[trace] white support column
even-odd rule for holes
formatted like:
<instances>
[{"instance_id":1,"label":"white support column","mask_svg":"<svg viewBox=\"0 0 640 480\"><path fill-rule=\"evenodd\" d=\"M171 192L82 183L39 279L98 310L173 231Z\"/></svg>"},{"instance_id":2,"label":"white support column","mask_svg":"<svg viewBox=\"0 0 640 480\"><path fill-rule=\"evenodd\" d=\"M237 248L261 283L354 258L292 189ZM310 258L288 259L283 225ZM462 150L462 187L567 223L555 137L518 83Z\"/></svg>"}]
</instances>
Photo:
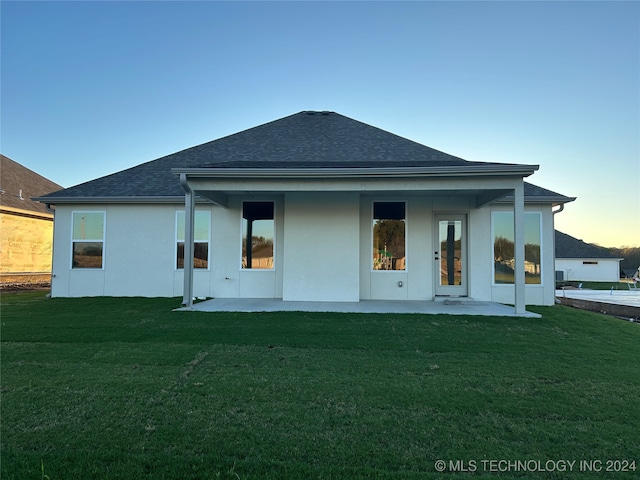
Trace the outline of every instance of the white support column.
<instances>
[{"instance_id":1,"label":"white support column","mask_svg":"<svg viewBox=\"0 0 640 480\"><path fill-rule=\"evenodd\" d=\"M183 299L182 306L190 309L193 305L193 282L194 260L194 230L195 208L195 196L193 191L189 185L186 178L186 174L180 174L180 181L185 193L185 227L184 250L184 276Z\"/></svg>"},{"instance_id":2,"label":"white support column","mask_svg":"<svg viewBox=\"0 0 640 480\"><path fill-rule=\"evenodd\" d=\"M520 181L519 185L514 190L514 291L515 297L514 301L516 314L522 314L526 312L525 291L525 246L524 225L525 221L524 208L524 182Z\"/></svg>"}]
</instances>

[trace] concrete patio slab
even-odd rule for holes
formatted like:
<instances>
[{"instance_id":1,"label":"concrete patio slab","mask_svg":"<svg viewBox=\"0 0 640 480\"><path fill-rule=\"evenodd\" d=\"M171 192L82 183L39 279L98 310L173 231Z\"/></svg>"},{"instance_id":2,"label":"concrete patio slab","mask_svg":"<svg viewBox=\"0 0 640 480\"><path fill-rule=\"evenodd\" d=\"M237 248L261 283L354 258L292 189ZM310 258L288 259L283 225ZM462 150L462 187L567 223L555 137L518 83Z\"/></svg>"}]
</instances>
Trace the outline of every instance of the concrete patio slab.
<instances>
[{"instance_id":1,"label":"concrete patio slab","mask_svg":"<svg viewBox=\"0 0 640 480\"><path fill-rule=\"evenodd\" d=\"M474 315L497 316L514 316L533 318L540 318L540 315L530 312L526 312L520 315L516 315L514 307L496 303L454 298L435 301L402 301L364 300L357 302L316 302L284 301L280 299L245 298L215 298L194 304L190 311L211 312L266 312L289 311L355 313L391 313L424 314ZM176 310L183 311L188 309L182 308Z\"/></svg>"}]
</instances>

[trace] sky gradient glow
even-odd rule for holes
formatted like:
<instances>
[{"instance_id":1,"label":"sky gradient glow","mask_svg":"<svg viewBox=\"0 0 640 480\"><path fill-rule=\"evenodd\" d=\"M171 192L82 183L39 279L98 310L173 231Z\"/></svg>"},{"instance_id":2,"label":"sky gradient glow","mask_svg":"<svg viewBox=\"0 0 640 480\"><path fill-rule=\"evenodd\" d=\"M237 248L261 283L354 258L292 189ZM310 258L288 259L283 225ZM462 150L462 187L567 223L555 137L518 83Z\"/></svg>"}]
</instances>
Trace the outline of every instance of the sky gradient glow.
<instances>
[{"instance_id":1,"label":"sky gradient glow","mask_svg":"<svg viewBox=\"0 0 640 480\"><path fill-rule=\"evenodd\" d=\"M640 246L640 3L635 1L577 2L158 2L1 2L1 151L5 155L57 183L67 187L304 110L330 110L471 161L540 164L540 170L527 181L577 199L556 216L556 227L569 235L605 246Z\"/></svg>"}]
</instances>

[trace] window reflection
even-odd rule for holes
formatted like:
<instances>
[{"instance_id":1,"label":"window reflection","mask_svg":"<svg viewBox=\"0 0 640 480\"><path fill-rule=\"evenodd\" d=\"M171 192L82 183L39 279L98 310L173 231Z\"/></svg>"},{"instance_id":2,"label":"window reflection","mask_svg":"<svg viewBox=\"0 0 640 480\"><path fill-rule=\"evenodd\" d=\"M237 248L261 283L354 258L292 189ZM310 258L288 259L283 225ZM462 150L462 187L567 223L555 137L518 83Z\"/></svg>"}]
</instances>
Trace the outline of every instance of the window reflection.
<instances>
[{"instance_id":1,"label":"window reflection","mask_svg":"<svg viewBox=\"0 0 640 480\"><path fill-rule=\"evenodd\" d=\"M73 240L102 240L104 233L104 212L74 212L73 219Z\"/></svg>"},{"instance_id":2,"label":"window reflection","mask_svg":"<svg viewBox=\"0 0 640 480\"><path fill-rule=\"evenodd\" d=\"M452 221L444 220L439 222L440 263L440 285L462 285L462 221L458 220Z\"/></svg>"},{"instance_id":3,"label":"window reflection","mask_svg":"<svg viewBox=\"0 0 640 480\"><path fill-rule=\"evenodd\" d=\"M73 242L73 268L95 268L100 269L102 266L103 242Z\"/></svg>"},{"instance_id":4,"label":"window reflection","mask_svg":"<svg viewBox=\"0 0 640 480\"><path fill-rule=\"evenodd\" d=\"M405 239L405 202L374 202L373 227L373 262L372 266L373 270L406 270Z\"/></svg>"},{"instance_id":5,"label":"window reflection","mask_svg":"<svg viewBox=\"0 0 640 480\"><path fill-rule=\"evenodd\" d=\"M209 211L195 211L194 216L194 268L199 269L207 269L209 266L209 242L211 215ZM176 255L176 268L180 269L184 269L184 253L185 225L186 219L184 211L178 211L176 225L176 240L177 244Z\"/></svg>"},{"instance_id":6,"label":"window reflection","mask_svg":"<svg viewBox=\"0 0 640 480\"><path fill-rule=\"evenodd\" d=\"M200 268L204 269L208 268L208 243L198 242L194 242L194 268ZM178 269L184 268L184 242L177 242L177 255L176 264Z\"/></svg>"},{"instance_id":7,"label":"window reflection","mask_svg":"<svg viewBox=\"0 0 640 480\"><path fill-rule=\"evenodd\" d=\"M274 265L274 202L244 202L242 210L242 269L273 269Z\"/></svg>"},{"instance_id":8,"label":"window reflection","mask_svg":"<svg viewBox=\"0 0 640 480\"><path fill-rule=\"evenodd\" d=\"M494 284L514 284L514 270L515 263L514 254L514 221L512 212L494 212L493 217L494 241ZM526 212L524 229L525 239L525 284L541 284L541 251L540 214L535 212Z\"/></svg>"}]
</instances>

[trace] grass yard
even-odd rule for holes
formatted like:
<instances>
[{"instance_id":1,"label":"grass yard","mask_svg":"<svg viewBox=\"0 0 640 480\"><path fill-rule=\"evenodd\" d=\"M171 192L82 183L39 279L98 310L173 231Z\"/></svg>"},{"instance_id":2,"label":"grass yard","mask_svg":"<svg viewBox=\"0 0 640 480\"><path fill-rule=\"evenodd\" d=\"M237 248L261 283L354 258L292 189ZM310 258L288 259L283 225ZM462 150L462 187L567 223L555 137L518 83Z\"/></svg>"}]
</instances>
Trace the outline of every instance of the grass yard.
<instances>
[{"instance_id":1,"label":"grass yard","mask_svg":"<svg viewBox=\"0 0 640 480\"><path fill-rule=\"evenodd\" d=\"M424 478L631 479L640 477L640 325L564 307L533 308L543 319L457 316L334 314L288 312L266 314L171 312L180 299L46 299L43 293L20 293L1 296L1 479L291 479Z\"/></svg>"}]
</instances>

